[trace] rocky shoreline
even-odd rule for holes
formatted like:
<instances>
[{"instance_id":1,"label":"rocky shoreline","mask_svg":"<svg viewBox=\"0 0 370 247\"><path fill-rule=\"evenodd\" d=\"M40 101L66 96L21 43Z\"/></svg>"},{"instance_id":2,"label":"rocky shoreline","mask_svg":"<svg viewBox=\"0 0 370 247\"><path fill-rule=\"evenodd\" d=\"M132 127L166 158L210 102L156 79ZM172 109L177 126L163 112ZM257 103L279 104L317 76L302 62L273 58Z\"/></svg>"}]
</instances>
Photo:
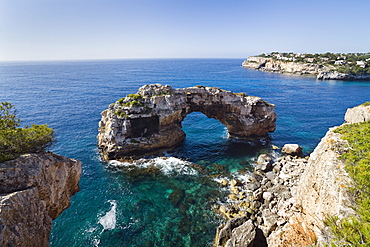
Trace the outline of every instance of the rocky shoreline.
<instances>
[{"instance_id":1,"label":"rocky shoreline","mask_svg":"<svg viewBox=\"0 0 370 247\"><path fill-rule=\"evenodd\" d=\"M296 62L285 61L262 57L250 56L242 63L242 67L254 69L267 72L271 72L291 74L302 75L307 75L314 76L320 80L370 80L370 74L352 75L353 74L340 73L336 71L334 66L330 66L317 64Z\"/></svg>"},{"instance_id":2,"label":"rocky shoreline","mask_svg":"<svg viewBox=\"0 0 370 247\"><path fill-rule=\"evenodd\" d=\"M297 192L297 185L304 170L307 165L307 158L294 157L289 155L281 157L275 160L269 154L264 154L259 156L256 164L255 171L244 181L237 180L223 181L222 186L229 186L230 193L228 197L228 204L219 206L216 210L234 223L220 226L217 230L215 241L215 246L248 246L253 243L257 246L276 246L271 244L271 234L286 224L288 219L292 216L292 211L298 211L299 209L295 207L293 198Z\"/></svg>"},{"instance_id":3,"label":"rocky shoreline","mask_svg":"<svg viewBox=\"0 0 370 247\"><path fill-rule=\"evenodd\" d=\"M255 165L255 170L245 180L220 180L220 186L226 187L230 193L224 204L216 206L216 210L228 219L226 223L218 227L214 247L227 246L307 246L314 244L318 246L325 246L335 242L328 228L324 223L327 216L337 216L341 219L355 214L353 208L355 204L354 195L347 190L353 182L344 168L344 162L337 157L348 151L348 143L342 139L340 134L334 132L335 127L330 129L309 157L299 157L300 151L295 152L293 147L297 148L297 144L281 151L286 154L276 159L269 154L264 154L259 157ZM348 109L345 118L345 125L370 120L370 106L361 105L354 108Z\"/></svg>"}]
</instances>

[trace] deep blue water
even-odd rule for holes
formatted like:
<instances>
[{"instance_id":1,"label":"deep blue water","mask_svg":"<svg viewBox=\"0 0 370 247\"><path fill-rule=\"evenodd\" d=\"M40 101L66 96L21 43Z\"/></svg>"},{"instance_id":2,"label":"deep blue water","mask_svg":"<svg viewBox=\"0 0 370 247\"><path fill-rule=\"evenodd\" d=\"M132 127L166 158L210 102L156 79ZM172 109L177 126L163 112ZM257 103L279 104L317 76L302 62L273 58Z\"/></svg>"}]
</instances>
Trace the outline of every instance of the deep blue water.
<instances>
[{"instance_id":1,"label":"deep blue water","mask_svg":"<svg viewBox=\"0 0 370 247\"><path fill-rule=\"evenodd\" d=\"M56 131L57 142L51 151L83 162L83 173L80 183L81 191L72 197L71 206L55 220L50 240L53 247L76 246L211 246L216 227L223 220L212 212L212 205L223 196L217 185L211 178L210 174L236 175L240 169L249 169L252 161L259 153L268 151L272 144L280 147L286 143L297 143L303 146L306 153L311 152L330 126L342 124L346 109L370 100L370 81L319 81L310 77L284 75L241 68L242 59L166 59L160 60L138 60L0 63L0 101L8 101L14 104L24 125L46 123ZM182 172L167 172L163 168L160 173L148 174L140 170L117 169L100 160L96 145L96 138L100 112L106 109L109 104L130 93L135 93L140 86L153 83L169 84L174 87L185 87L198 85L211 86L260 97L276 105L276 111L278 115L277 130L270 135L271 141L257 145L228 139L224 126L214 119L209 119L200 113L192 113L183 121L183 127L187 134L186 140L177 148L164 154L169 157L174 156L200 165L204 170L190 168ZM157 161L158 165L170 166L169 162ZM182 164L180 160L169 160L175 164Z\"/></svg>"}]
</instances>

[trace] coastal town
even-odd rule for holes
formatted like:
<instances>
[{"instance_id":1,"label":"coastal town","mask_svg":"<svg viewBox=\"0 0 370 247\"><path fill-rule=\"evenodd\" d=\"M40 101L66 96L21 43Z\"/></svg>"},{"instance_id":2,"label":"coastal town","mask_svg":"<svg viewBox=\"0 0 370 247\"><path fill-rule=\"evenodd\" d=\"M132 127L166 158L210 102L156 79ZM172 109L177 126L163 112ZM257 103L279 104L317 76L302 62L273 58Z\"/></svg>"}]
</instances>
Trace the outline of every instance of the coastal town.
<instances>
[{"instance_id":1,"label":"coastal town","mask_svg":"<svg viewBox=\"0 0 370 247\"><path fill-rule=\"evenodd\" d=\"M255 56L248 57L248 59L243 62L243 67L257 69L263 71L285 73L302 74L309 74L316 75L318 79L364 79L368 79L370 76L370 69L369 65L370 61L370 53L331 53L329 52L320 54L298 53L288 52L290 53L272 52L270 53L265 53Z\"/></svg>"}]
</instances>

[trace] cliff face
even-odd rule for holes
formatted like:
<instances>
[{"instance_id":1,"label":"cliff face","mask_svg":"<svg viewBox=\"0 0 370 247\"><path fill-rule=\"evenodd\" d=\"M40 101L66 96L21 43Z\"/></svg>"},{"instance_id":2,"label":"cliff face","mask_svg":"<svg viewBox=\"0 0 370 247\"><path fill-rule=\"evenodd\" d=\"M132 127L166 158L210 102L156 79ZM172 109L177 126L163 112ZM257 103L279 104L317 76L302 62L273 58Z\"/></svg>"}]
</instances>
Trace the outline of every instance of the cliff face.
<instances>
[{"instance_id":1,"label":"cliff face","mask_svg":"<svg viewBox=\"0 0 370 247\"><path fill-rule=\"evenodd\" d=\"M314 75L317 79L324 80L366 80L370 79L370 74L354 75L350 74L342 73L335 71L335 67L326 65L320 65L311 63L291 62L262 57L255 57L251 56L246 60L242 63L242 67L255 69L267 72L272 72L293 74L302 75Z\"/></svg>"},{"instance_id":2,"label":"cliff face","mask_svg":"<svg viewBox=\"0 0 370 247\"><path fill-rule=\"evenodd\" d=\"M99 124L98 144L106 159L114 159L131 155L143 154L161 149L171 148L179 143L186 137L181 128L181 123L188 114L195 111L202 112L207 116L218 120L227 127L230 136L237 137L264 136L275 130L276 115L274 111L275 106L264 101L258 97L248 96L243 93L234 93L217 88L205 87L201 86L175 89L167 85L154 84L141 87L136 94L128 96L110 105L108 109L102 112L102 118Z\"/></svg>"},{"instance_id":3,"label":"cliff face","mask_svg":"<svg viewBox=\"0 0 370 247\"><path fill-rule=\"evenodd\" d=\"M327 216L337 216L341 219L354 214L355 199L353 194L349 193L348 189L353 182L344 168L344 162L339 159L340 155L348 151L348 142L342 139L340 134L334 132L332 127L326 134L312 153L307 161L301 158L286 156L280 158L270 165L271 159L259 161L255 171L245 183L245 187L252 188L253 201L249 201L247 205L259 205L253 208L252 215L241 212L236 213L235 209L240 210L242 203L238 202L237 206L229 206L229 210L221 210L228 218L233 212L232 217L248 216L240 224L228 229L228 236L220 242L220 233L228 225L220 227L216 239L216 246L238 246L236 245L224 245L230 239L240 239L238 228L244 227L242 223L249 219L254 220L254 229L247 233L242 233L248 236L257 236L258 229L263 231L262 239L266 240L265 246L309 246L316 243L320 247L331 243L332 237L324 222ZM346 123L355 123L370 120L370 106L362 105L354 108L348 109L345 117ZM250 245L253 246L253 241L249 241ZM231 191L236 191L232 187ZM234 217L232 222L236 222Z\"/></svg>"},{"instance_id":4,"label":"cliff face","mask_svg":"<svg viewBox=\"0 0 370 247\"><path fill-rule=\"evenodd\" d=\"M78 184L81 173L81 162L51 153L42 153L23 155L16 159L0 164L0 246L49 246L49 236L52 226L52 220L56 218L62 211L69 207L70 203L70 197L80 190Z\"/></svg>"},{"instance_id":5,"label":"cliff face","mask_svg":"<svg viewBox=\"0 0 370 247\"><path fill-rule=\"evenodd\" d=\"M271 72L287 73L303 75L303 74L316 75L322 72L331 70L330 68L325 66L315 64L305 63L301 63L282 61L277 60L269 58L259 57L248 57L248 59L244 61L242 65L243 67L257 69L262 71Z\"/></svg>"},{"instance_id":6,"label":"cliff face","mask_svg":"<svg viewBox=\"0 0 370 247\"><path fill-rule=\"evenodd\" d=\"M324 225L325 218L329 215L335 215L342 218L355 213L351 208L354 204L353 196L348 192L348 188L352 182L344 168L344 162L337 157L347 151L347 142L341 139L340 134L334 133L334 128L329 130L310 156L310 157L296 189L297 193L292 197L295 210L282 228L275 231L269 236L269 244L272 246L291 246L293 243L296 246L305 246L316 243L319 245L329 243L331 237L329 232Z\"/></svg>"}]
</instances>

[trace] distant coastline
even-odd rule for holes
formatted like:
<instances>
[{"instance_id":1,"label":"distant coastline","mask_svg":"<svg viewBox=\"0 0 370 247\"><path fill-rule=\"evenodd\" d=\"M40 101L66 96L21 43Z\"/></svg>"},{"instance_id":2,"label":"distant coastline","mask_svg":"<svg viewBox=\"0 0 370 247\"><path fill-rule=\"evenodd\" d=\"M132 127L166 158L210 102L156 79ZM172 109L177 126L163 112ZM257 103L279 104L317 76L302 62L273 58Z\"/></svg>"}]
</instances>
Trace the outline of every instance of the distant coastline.
<instances>
[{"instance_id":1,"label":"distant coastline","mask_svg":"<svg viewBox=\"0 0 370 247\"><path fill-rule=\"evenodd\" d=\"M265 53L255 56L250 56L242 63L242 67L255 69L268 72L286 73L290 74L307 75L311 75L316 76L317 79L326 80L370 80L370 69L368 64L370 63L370 53L350 53L346 54L342 53L307 54L295 53L285 53L273 52L269 54Z\"/></svg>"}]
</instances>

